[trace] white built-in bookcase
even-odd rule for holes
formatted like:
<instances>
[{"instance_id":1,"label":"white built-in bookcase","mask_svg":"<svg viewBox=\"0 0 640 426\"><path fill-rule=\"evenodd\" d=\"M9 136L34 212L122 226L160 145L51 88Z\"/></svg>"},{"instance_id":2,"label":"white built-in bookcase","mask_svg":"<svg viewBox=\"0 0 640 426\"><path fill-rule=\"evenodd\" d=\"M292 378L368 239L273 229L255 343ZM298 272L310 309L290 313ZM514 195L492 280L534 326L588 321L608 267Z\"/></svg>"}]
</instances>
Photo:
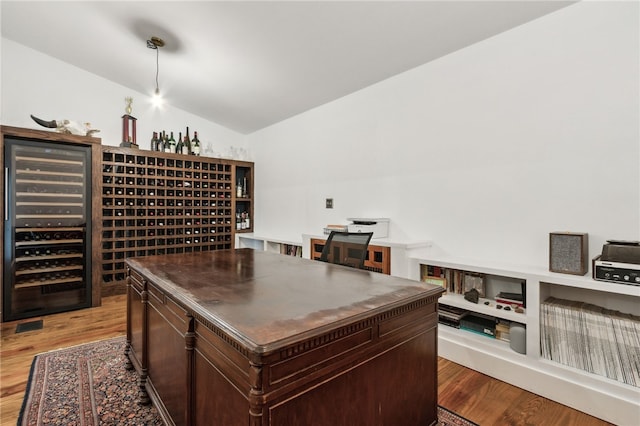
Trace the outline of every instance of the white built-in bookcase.
<instances>
[{"instance_id":1,"label":"white built-in bookcase","mask_svg":"<svg viewBox=\"0 0 640 426\"><path fill-rule=\"evenodd\" d=\"M497 309L495 303L490 306L465 300L463 295L445 294L439 302L526 325L526 354L521 354L512 350L509 343L445 325L439 325L438 354L445 358L532 392L618 425L640 425L640 388L548 360L541 356L540 337L541 333L540 314L541 305L550 296L558 298L591 303L606 308L640 316L640 287L593 280L590 275L579 276L549 272L543 269L523 268L454 258L435 257L431 258L411 258L410 278L420 280L422 264L486 274L489 286L492 279L496 282L526 282L526 311L522 313Z\"/></svg>"}]
</instances>

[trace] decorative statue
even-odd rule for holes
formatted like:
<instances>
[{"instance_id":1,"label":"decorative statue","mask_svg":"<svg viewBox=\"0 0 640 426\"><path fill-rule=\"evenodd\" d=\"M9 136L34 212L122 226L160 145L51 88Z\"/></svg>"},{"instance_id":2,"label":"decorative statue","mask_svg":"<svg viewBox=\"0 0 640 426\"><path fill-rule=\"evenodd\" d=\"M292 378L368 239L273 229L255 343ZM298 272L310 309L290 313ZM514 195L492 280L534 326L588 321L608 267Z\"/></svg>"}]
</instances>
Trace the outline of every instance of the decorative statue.
<instances>
[{"instance_id":1,"label":"decorative statue","mask_svg":"<svg viewBox=\"0 0 640 426\"><path fill-rule=\"evenodd\" d=\"M92 129L90 123L80 123L68 120L57 120L46 121L38 118L33 115L30 116L35 122L44 127L49 128L54 128L61 133L85 136L91 136L95 133L101 131L97 129Z\"/></svg>"}]
</instances>

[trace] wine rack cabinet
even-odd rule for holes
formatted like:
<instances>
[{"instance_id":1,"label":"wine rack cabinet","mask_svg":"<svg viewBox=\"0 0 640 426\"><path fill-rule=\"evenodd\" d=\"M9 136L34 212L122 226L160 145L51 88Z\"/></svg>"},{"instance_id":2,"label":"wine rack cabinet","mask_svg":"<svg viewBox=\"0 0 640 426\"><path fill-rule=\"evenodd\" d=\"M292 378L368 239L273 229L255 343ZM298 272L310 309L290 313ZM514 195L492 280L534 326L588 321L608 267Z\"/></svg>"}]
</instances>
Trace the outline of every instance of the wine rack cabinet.
<instances>
[{"instance_id":1,"label":"wine rack cabinet","mask_svg":"<svg viewBox=\"0 0 640 426\"><path fill-rule=\"evenodd\" d=\"M93 235L98 228L92 219L92 212L98 205L95 187L99 177L94 173L100 157L100 139L74 136L2 126L2 150L4 169L3 179L4 196L2 202L4 215L3 238L3 289L2 294L3 320L15 320L98 305L100 301L99 285L94 274L95 254Z\"/></svg>"},{"instance_id":2,"label":"wine rack cabinet","mask_svg":"<svg viewBox=\"0 0 640 426\"><path fill-rule=\"evenodd\" d=\"M244 211L244 218L253 218L252 190L253 186L253 163L186 155L143 151L129 148L103 147L102 158L102 296L125 292L126 258L156 255L198 252L234 248L237 216ZM251 232L251 226L245 225L240 232ZM237 190L238 185L243 186L241 191Z\"/></svg>"}]
</instances>

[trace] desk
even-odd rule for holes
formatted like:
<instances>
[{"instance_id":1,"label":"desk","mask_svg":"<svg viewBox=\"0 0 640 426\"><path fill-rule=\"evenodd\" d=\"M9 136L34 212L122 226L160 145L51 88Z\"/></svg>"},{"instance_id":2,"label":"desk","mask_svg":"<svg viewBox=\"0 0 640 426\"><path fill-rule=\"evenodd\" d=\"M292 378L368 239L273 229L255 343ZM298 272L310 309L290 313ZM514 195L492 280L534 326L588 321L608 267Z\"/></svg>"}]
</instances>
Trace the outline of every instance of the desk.
<instances>
[{"instance_id":1,"label":"desk","mask_svg":"<svg viewBox=\"0 0 640 426\"><path fill-rule=\"evenodd\" d=\"M140 392L143 400L149 396L169 425L330 425L435 424L437 419L437 302L443 288L405 279L315 261L248 249L239 249L127 259L127 356L140 376Z\"/></svg>"}]
</instances>

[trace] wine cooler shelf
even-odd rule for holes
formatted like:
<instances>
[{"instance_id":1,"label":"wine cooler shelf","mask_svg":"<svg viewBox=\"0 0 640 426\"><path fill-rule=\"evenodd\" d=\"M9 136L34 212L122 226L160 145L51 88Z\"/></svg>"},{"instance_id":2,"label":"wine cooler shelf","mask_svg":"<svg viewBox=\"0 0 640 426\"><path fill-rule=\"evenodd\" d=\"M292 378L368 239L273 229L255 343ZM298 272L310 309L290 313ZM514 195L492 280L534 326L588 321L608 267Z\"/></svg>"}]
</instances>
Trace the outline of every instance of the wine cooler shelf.
<instances>
[{"instance_id":1,"label":"wine cooler shelf","mask_svg":"<svg viewBox=\"0 0 640 426\"><path fill-rule=\"evenodd\" d=\"M84 284L84 259L83 249L85 245L84 228L17 228L15 234L16 238L15 245L16 255L15 260L16 264L14 289L19 289L31 287L39 287L63 284L74 284L81 288Z\"/></svg>"},{"instance_id":2,"label":"wine cooler shelf","mask_svg":"<svg viewBox=\"0 0 640 426\"><path fill-rule=\"evenodd\" d=\"M27 227L32 226L75 226L84 224L84 183L85 179L84 162L80 159L64 159L48 158L47 152L35 152L28 155L15 155L15 225Z\"/></svg>"},{"instance_id":3,"label":"wine cooler shelf","mask_svg":"<svg viewBox=\"0 0 640 426\"><path fill-rule=\"evenodd\" d=\"M123 284L126 274L125 259L131 257L206 251L233 248L234 234L238 230L237 218L241 216L246 220L242 231L251 232L249 219L252 215L253 163L202 157L187 157L177 154L169 154L103 146L102 173L102 266L103 294L124 291ZM113 289L104 291L110 284Z\"/></svg>"}]
</instances>

